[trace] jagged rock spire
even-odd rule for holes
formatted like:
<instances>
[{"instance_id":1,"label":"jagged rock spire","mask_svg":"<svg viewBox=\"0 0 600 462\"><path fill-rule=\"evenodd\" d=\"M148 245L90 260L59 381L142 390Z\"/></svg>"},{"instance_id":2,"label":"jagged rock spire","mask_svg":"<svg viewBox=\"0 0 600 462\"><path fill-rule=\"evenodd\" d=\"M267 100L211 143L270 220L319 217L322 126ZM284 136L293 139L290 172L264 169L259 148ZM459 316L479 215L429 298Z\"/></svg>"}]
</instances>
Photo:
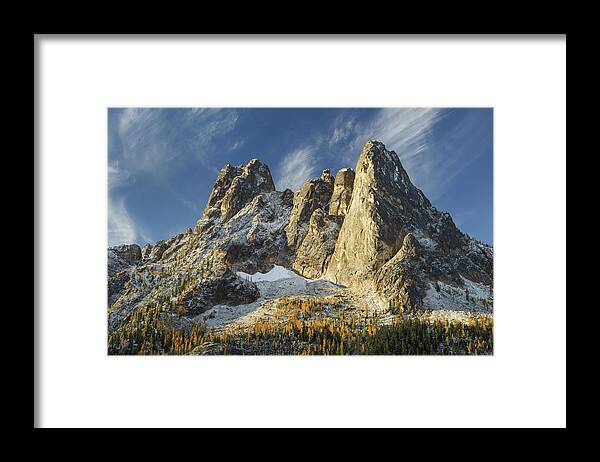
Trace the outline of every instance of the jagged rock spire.
<instances>
[{"instance_id":1,"label":"jagged rock spire","mask_svg":"<svg viewBox=\"0 0 600 462\"><path fill-rule=\"evenodd\" d=\"M417 205L428 207L429 203L422 194L410 181L395 152L387 150L381 141L369 141L365 145L358 160L350 204L340 231L336 247L328 268L327 275L332 281L346 285L361 281L371 281L378 269L397 252L401 244L402 231L414 215L418 215L424 213L416 210Z\"/></svg>"},{"instance_id":2,"label":"jagged rock spire","mask_svg":"<svg viewBox=\"0 0 600 462\"><path fill-rule=\"evenodd\" d=\"M269 168L257 159L252 159L244 166L242 165L235 167L228 164L223 167L215 183L204 212L204 216L213 216L218 213L222 222L226 222L240 210L258 194L262 193L273 192L275 188Z\"/></svg>"}]
</instances>

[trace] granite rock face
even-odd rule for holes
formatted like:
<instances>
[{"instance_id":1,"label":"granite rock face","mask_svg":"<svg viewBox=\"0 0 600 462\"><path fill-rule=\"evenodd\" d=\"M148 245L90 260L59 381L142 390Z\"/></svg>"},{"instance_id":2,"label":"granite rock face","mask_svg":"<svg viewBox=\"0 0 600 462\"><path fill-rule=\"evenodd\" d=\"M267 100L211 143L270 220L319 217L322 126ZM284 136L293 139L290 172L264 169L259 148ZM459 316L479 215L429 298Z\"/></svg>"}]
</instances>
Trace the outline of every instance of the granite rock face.
<instances>
[{"instance_id":1,"label":"granite rock face","mask_svg":"<svg viewBox=\"0 0 600 462\"><path fill-rule=\"evenodd\" d=\"M216 304L224 304L232 306L253 302L261 295L256 285L249 281L239 278L230 268L225 261L222 254L215 252L211 258L210 265L199 283L191 284L179 297L178 302L184 315L192 317L202 313Z\"/></svg>"},{"instance_id":2,"label":"granite rock face","mask_svg":"<svg viewBox=\"0 0 600 462\"><path fill-rule=\"evenodd\" d=\"M108 292L109 303L115 300L122 291L124 283L128 278L130 269L143 259L140 247L136 244L130 245L121 245L108 248L107 256Z\"/></svg>"},{"instance_id":3,"label":"granite rock face","mask_svg":"<svg viewBox=\"0 0 600 462\"><path fill-rule=\"evenodd\" d=\"M288 248L284 229L289 219L292 207L292 192L287 190L283 192L276 191L258 194L233 217L224 223L217 217L202 217L196 225L197 241L195 245L199 252L205 252L213 248L217 248L225 252L225 261L236 271L242 271L252 274L258 271L267 272L276 264L290 267L291 254Z\"/></svg>"},{"instance_id":4,"label":"granite rock face","mask_svg":"<svg viewBox=\"0 0 600 462\"><path fill-rule=\"evenodd\" d=\"M336 174L333 192L329 209L329 214L337 216L345 216L351 201L355 176L355 172L350 168L346 168L341 170Z\"/></svg>"},{"instance_id":5,"label":"granite rock face","mask_svg":"<svg viewBox=\"0 0 600 462\"><path fill-rule=\"evenodd\" d=\"M168 245L167 241L163 240L159 240L161 241L157 241L150 251L148 258L152 260L160 260L162 257L164 252L168 249Z\"/></svg>"},{"instance_id":6,"label":"granite rock face","mask_svg":"<svg viewBox=\"0 0 600 462\"><path fill-rule=\"evenodd\" d=\"M149 243L147 243L142 249L142 259L148 259L152 250L153 246Z\"/></svg>"},{"instance_id":7,"label":"granite rock face","mask_svg":"<svg viewBox=\"0 0 600 462\"><path fill-rule=\"evenodd\" d=\"M465 278L477 283L492 284L492 249L467 237L456 228L449 214L437 211L421 191L412 184L396 153L388 150L379 141L369 141L365 146L358 160L351 201L339 233L334 252L329 263L325 277L333 282L349 286L361 286L372 287L385 300L403 306L410 311L422 308L427 289L438 281L461 287Z\"/></svg>"},{"instance_id":8,"label":"granite rock face","mask_svg":"<svg viewBox=\"0 0 600 462\"><path fill-rule=\"evenodd\" d=\"M247 204L251 200L258 194L272 192L275 188L269 168L256 159L252 159L244 166L235 167L228 164L221 170L207 204L205 211L205 215L215 214L217 209L222 222L226 222Z\"/></svg>"},{"instance_id":9,"label":"granite rock face","mask_svg":"<svg viewBox=\"0 0 600 462\"><path fill-rule=\"evenodd\" d=\"M127 245L122 245L116 246L109 248L112 253L129 265L133 265L137 263L142 257L142 253L140 247L136 244L131 244Z\"/></svg>"},{"instance_id":10,"label":"granite rock face","mask_svg":"<svg viewBox=\"0 0 600 462\"><path fill-rule=\"evenodd\" d=\"M109 306L117 300L125 290L126 286L130 279L131 274L129 270L123 270L115 273L109 276L108 281L108 302Z\"/></svg>"},{"instance_id":11,"label":"granite rock face","mask_svg":"<svg viewBox=\"0 0 600 462\"><path fill-rule=\"evenodd\" d=\"M304 183L302 187L294 196L293 206L290 218L285 230L287 238L288 246L293 250L297 249L305 235L310 218L316 209L320 209L327 213L333 190L333 180L329 170L324 170L320 178L310 180Z\"/></svg>"},{"instance_id":12,"label":"granite rock face","mask_svg":"<svg viewBox=\"0 0 600 462\"><path fill-rule=\"evenodd\" d=\"M378 293L394 306L402 308L404 312L414 312L421 306L421 302L424 297L427 287L424 280L421 276L425 262L421 252L420 245L412 233L407 233L404 238L402 245L394 257L384 264L376 276L376 286Z\"/></svg>"},{"instance_id":13,"label":"granite rock face","mask_svg":"<svg viewBox=\"0 0 600 462\"><path fill-rule=\"evenodd\" d=\"M341 223L341 218L334 216L330 216L318 207L312 214L309 222L307 231L303 239L296 252L292 266L293 270L305 277L312 279L320 277L325 271L334 250Z\"/></svg>"},{"instance_id":14,"label":"granite rock face","mask_svg":"<svg viewBox=\"0 0 600 462\"><path fill-rule=\"evenodd\" d=\"M373 280L377 271L399 250L403 237L403 231L409 223L425 223L427 219L426 214L430 203L420 191L412 185L396 154L386 150L384 144L371 140L365 146L358 160L351 202L342 225L336 247L327 271L327 277L334 282L347 285Z\"/></svg>"}]
</instances>

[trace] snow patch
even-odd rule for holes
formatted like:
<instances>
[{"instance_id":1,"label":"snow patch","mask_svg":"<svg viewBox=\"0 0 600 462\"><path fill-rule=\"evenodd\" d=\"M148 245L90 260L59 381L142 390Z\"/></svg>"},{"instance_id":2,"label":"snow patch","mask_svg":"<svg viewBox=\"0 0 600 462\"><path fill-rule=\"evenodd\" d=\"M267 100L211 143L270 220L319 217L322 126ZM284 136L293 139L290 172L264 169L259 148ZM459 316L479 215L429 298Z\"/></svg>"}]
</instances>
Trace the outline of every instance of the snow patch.
<instances>
[{"instance_id":1,"label":"snow patch","mask_svg":"<svg viewBox=\"0 0 600 462\"><path fill-rule=\"evenodd\" d=\"M306 279L298 275L292 271L282 266L274 265L273 269L266 273L262 273L258 272L252 275L241 271L235 273L243 279L248 279L254 282L269 281L277 281L282 279L291 278L298 278L306 280Z\"/></svg>"},{"instance_id":2,"label":"snow patch","mask_svg":"<svg viewBox=\"0 0 600 462\"><path fill-rule=\"evenodd\" d=\"M421 246L428 250L437 250L438 246L438 244L432 239L419 229L414 229L413 233L417 239L417 240Z\"/></svg>"},{"instance_id":3,"label":"snow patch","mask_svg":"<svg viewBox=\"0 0 600 462\"><path fill-rule=\"evenodd\" d=\"M425 309L433 310L466 312L477 313L493 313L493 293L491 287L486 285L471 281L463 277L464 287L462 288L447 284L439 281L435 284L430 283L423 301L423 305Z\"/></svg>"}]
</instances>

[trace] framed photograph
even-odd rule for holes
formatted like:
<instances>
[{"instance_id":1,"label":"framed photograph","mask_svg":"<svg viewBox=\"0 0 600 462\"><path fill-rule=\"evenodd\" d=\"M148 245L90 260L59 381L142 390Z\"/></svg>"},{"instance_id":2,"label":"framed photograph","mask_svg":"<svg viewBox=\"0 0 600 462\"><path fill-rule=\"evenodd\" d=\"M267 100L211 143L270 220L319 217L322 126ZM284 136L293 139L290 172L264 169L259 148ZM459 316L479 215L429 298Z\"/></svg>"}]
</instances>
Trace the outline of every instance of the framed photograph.
<instances>
[{"instance_id":1,"label":"framed photograph","mask_svg":"<svg viewBox=\"0 0 600 462\"><path fill-rule=\"evenodd\" d=\"M566 36L500 36L270 37L54 36L35 36L35 257L36 261L34 427L411 427L566 427ZM186 406L172 406L175 389L187 395ZM486 402L468 413L458 412L465 402ZM333 410L317 422L311 409L324 407ZM143 411L148 399L159 404L151 414ZM279 412L283 400L289 412Z\"/></svg>"},{"instance_id":2,"label":"framed photograph","mask_svg":"<svg viewBox=\"0 0 600 462\"><path fill-rule=\"evenodd\" d=\"M493 110L489 108L432 109L428 108L327 109L323 108L182 108L110 108L108 112L108 355L216 354L233 355L489 355L493 353L493 156ZM460 230L449 212L438 210L428 197L452 210L474 237Z\"/></svg>"}]
</instances>

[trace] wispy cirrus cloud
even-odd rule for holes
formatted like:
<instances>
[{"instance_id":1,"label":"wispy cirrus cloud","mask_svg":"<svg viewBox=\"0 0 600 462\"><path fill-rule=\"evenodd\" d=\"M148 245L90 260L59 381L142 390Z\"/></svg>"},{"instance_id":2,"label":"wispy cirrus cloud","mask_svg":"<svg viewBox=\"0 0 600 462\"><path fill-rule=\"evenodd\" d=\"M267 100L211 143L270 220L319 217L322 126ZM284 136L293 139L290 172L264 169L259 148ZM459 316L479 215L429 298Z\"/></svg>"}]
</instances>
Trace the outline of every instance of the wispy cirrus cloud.
<instances>
[{"instance_id":1,"label":"wispy cirrus cloud","mask_svg":"<svg viewBox=\"0 0 600 462\"><path fill-rule=\"evenodd\" d=\"M292 151L281 159L278 170L278 184L296 190L308 179L315 177L318 171L319 155L324 153L341 167L350 166L354 168L364 144L371 139L381 140L391 150L395 150L411 176L419 186L429 184L427 180L437 160L424 152L432 146L432 129L441 116L441 110L426 108L399 108L377 110L373 116L367 119L359 112L344 112L335 118L327 135L314 135L310 145Z\"/></svg>"},{"instance_id":2,"label":"wispy cirrus cloud","mask_svg":"<svg viewBox=\"0 0 600 462\"><path fill-rule=\"evenodd\" d=\"M443 113L441 110L433 108L387 108L381 110L365 129L365 133L369 133L370 137L382 141L388 149L396 152L412 180L417 186L425 190L426 194L432 199L444 189L440 187L439 179L432 176L436 171L439 161L435 146L435 142L432 136L435 124L439 121Z\"/></svg>"},{"instance_id":3,"label":"wispy cirrus cloud","mask_svg":"<svg viewBox=\"0 0 600 462\"><path fill-rule=\"evenodd\" d=\"M432 201L436 201L452 188L461 173L485 153L488 144L481 141L489 139L489 126L482 122L483 113L490 113L488 109L473 110L424 108L426 109L384 109L373 122L371 129L375 136L386 144L387 149L396 151L403 165L408 172L414 184L421 188ZM445 120L451 113L453 116L450 123Z\"/></svg>"},{"instance_id":4,"label":"wispy cirrus cloud","mask_svg":"<svg viewBox=\"0 0 600 462\"><path fill-rule=\"evenodd\" d=\"M136 242L138 235L134 222L129 215L123 198L115 199L109 197L108 206L108 245L111 246L122 244L127 244Z\"/></svg>"},{"instance_id":5,"label":"wispy cirrus cloud","mask_svg":"<svg viewBox=\"0 0 600 462\"><path fill-rule=\"evenodd\" d=\"M287 188L293 191L299 190L305 181L316 176L318 169L316 156L316 146L311 145L290 152L283 157L278 164L276 178L276 189L282 191Z\"/></svg>"},{"instance_id":6,"label":"wispy cirrus cloud","mask_svg":"<svg viewBox=\"0 0 600 462\"><path fill-rule=\"evenodd\" d=\"M237 141L231 145L230 150L230 151L234 151L239 149L244 146L245 142L244 140L239 140Z\"/></svg>"},{"instance_id":7,"label":"wispy cirrus cloud","mask_svg":"<svg viewBox=\"0 0 600 462\"><path fill-rule=\"evenodd\" d=\"M333 126L333 130L329 139L328 142L330 148L345 144L354 140L357 136L357 132L360 128L360 124L357 122L357 118L346 114L342 114L335 118Z\"/></svg>"},{"instance_id":8,"label":"wispy cirrus cloud","mask_svg":"<svg viewBox=\"0 0 600 462\"><path fill-rule=\"evenodd\" d=\"M375 111L373 116L366 118L356 113L343 113L335 119L329 139L329 147L331 151L341 156L344 161L352 165L356 162L365 143L372 138L383 142L388 149L396 151L400 157L407 160L423 151L427 145L429 135L440 114L440 110L425 108L387 108Z\"/></svg>"},{"instance_id":9,"label":"wispy cirrus cloud","mask_svg":"<svg viewBox=\"0 0 600 462\"><path fill-rule=\"evenodd\" d=\"M109 131L109 158L108 162L109 210L108 224L109 244L113 245L150 239L142 232L129 212L126 201L119 195L122 187L130 186L137 181L150 182L160 188L187 208L195 212L199 211L199 206L175 190L171 181L181 170L195 164L201 169L215 172L219 170L210 162L215 156L215 140L225 135L235 128L239 116L238 111L227 109L179 109L127 108L125 109L113 109L115 115L114 124Z\"/></svg>"},{"instance_id":10,"label":"wispy cirrus cloud","mask_svg":"<svg viewBox=\"0 0 600 462\"><path fill-rule=\"evenodd\" d=\"M385 139L385 143L389 144L391 149L396 151L399 156L403 156L405 159L416 156L426 148L434 125L440 117L441 113L440 109L430 108L387 108L381 110L375 118L365 128L366 133L372 133L371 137Z\"/></svg>"},{"instance_id":11,"label":"wispy cirrus cloud","mask_svg":"<svg viewBox=\"0 0 600 462\"><path fill-rule=\"evenodd\" d=\"M192 158L204 163L213 155L214 139L224 135L234 129L239 116L238 111L227 109L194 109L184 110L141 108L129 108L123 110L119 116L116 134L118 138L118 154L123 166L132 176L145 175L157 178L166 178Z\"/></svg>"},{"instance_id":12,"label":"wispy cirrus cloud","mask_svg":"<svg viewBox=\"0 0 600 462\"><path fill-rule=\"evenodd\" d=\"M129 173L120 168L118 161L108 160L108 245L111 246L135 242L138 236L134 222L129 215L125 203L125 199L121 197L116 197L115 190L127 183L130 177Z\"/></svg>"},{"instance_id":13,"label":"wispy cirrus cloud","mask_svg":"<svg viewBox=\"0 0 600 462\"><path fill-rule=\"evenodd\" d=\"M108 161L108 168L107 172L108 176L108 189L110 194L112 190L121 186L126 185L129 181L131 176L127 170L120 168L119 161L115 161L110 159Z\"/></svg>"}]
</instances>

